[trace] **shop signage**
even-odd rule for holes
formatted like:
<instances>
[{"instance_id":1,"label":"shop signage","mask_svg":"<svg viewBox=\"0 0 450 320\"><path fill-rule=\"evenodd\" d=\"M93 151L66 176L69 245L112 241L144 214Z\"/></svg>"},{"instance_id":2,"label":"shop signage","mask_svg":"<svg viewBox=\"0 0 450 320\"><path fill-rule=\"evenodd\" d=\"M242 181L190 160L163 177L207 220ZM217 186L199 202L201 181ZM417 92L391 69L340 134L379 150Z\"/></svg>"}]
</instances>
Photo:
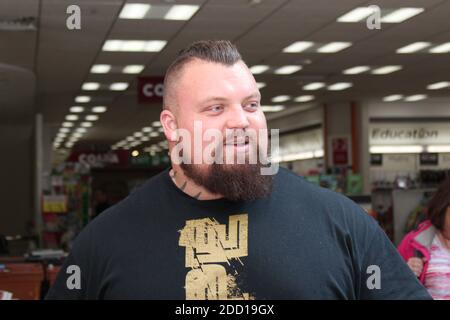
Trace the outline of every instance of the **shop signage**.
<instances>
[{"instance_id":1,"label":"shop signage","mask_svg":"<svg viewBox=\"0 0 450 320\"><path fill-rule=\"evenodd\" d=\"M432 122L428 123L424 122L418 123L374 123L370 124L370 133L369 138L371 146L376 145L411 145L434 144L445 144L450 143L450 126L446 123L440 123Z\"/></svg>"},{"instance_id":2,"label":"shop signage","mask_svg":"<svg viewBox=\"0 0 450 320\"><path fill-rule=\"evenodd\" d=\"M62 213L67 212L67 196L63 195L44 195L43 198L42 208L44 213Z\"/></svg>"},{"instance_id":3,"label":"shop signage","mask_svg":"<svg viewBox=\"0 0 450 320\"><path fill-rule=\"evenodd\" d=\"M162 103L163 93L163 89L164 77L138 77L138 83L137 87L138 89L138 103Z\"/></svg>"},{"instance_id":4,"label":"shop signage","mask_svg":"<svg viewBox=\"0 0 450 320\"><path fill-rule=\"evenodd\" d=\"M373 166L382 166L383 162L383 154L370 154L370 164Z\"/></svg>"},{"instance_id":5,"label":"shop signage","mask_svg":"<svg viewBox=\"0 0 450 320\"><path fill-rule=\"evenodd\" d=\"M349 163L349 156L350 152L349 143L349 139L346 137L336 137L331 139L332 153L332 161L333 165L348 165Z\"/></svg>"},{"instance_id":6,"label":"shop signage","mask_svg":"<svg viewBox=\"0 0 450 320\"><path fill-rule=\"evenodd\" d=\"M437 166L439 162L439 154L437 153L421 153L419 157L420 163L420 165L430 165Z\"/></svg>"},{"instance_id":7,"label":"shop signage","mask_svg":"<svg viewBox=\"0 0 450 320\"><path fill-rule=\"evenodd\" d=\"M98 168L115 166L119 166L123 167L129 165L129 152L126 150L114 150L116 151L102 152L80 152L71 154L67 161L70 162L77 162L88 166L92 168Z\"/></svg>"}]
</instances>

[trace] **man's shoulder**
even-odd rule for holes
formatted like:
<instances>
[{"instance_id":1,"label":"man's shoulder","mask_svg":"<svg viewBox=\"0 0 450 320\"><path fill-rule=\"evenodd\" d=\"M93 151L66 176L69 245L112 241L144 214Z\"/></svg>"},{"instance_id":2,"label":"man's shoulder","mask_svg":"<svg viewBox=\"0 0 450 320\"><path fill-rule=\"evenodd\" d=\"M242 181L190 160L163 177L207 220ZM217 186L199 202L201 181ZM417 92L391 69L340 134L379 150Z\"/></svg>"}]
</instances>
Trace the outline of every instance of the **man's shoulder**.
<instances>
[{"instance_id":1,"label":"man's shoulder","mask_svg":"<svg viewBox=\"0 0 450 320\"><path fill-rule=\"evenodd\" d=\"M125 198L107 209L89 223L81 232L79 238L104 238L102 239L113 237L122 230L124 231L132 229L141 224L146 215L150 213L152 207L157 207L159 201L164 201L159 193L162 191L162 174L166 173L166 170L150 178L134 190Z\"/></svg>"},{"instance_id":2,"label":"man's shoulder","mask_svg":"<svg viewBox=\"0 0 450 320\"><path fill-rule=\"evenodd\" d=\"M345 195L335 192L331 190L314 184L308 181L304 178L289 170L284 168L280 168L276 181L275 196L284 202L293 204L294 206L303 208L308 210L302 210L302 215L306 212L315 215L330 218L334 221L355 220L365 223L371 224L371 217L357 204Z\"/></svg>"},{"instance_id":3,"label":"man's shoulder","mask_svg":"<svg viewBox=\"0 0 450 320\"><path fill-rule=\"evenodd\" d=\"M308 181L303 177L285 168L280 168L276 180L277 186L280 191L291 195L295 195L297 199L309 199L312 201L320 200L320 203L326 203L330 202L335 204L338 203L342 203L345 205L356 205L355 203L345 196L326 188L316 185Z\"/></svg>"}]
</instances>

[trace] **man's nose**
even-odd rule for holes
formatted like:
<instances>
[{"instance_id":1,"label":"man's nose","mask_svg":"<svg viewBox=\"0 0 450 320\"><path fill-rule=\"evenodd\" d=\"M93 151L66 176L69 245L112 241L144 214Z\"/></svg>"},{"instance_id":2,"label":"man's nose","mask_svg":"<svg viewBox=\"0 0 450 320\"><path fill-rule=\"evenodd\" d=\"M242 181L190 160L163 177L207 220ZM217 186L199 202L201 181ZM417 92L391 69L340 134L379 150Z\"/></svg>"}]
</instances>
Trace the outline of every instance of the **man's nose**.
<instances>
[{"instance_id":1,"label":"man's nose","mask_svg":"<svg viewBox=\"0 0 450 320\"><path fill-rule=\"evenodd\" d=\"M237 105L230 108L230 112L228 113L227 126L229 128L247 128L249 125L249 123L246 112L241 105Z\"/></svg>"}]
</instances>

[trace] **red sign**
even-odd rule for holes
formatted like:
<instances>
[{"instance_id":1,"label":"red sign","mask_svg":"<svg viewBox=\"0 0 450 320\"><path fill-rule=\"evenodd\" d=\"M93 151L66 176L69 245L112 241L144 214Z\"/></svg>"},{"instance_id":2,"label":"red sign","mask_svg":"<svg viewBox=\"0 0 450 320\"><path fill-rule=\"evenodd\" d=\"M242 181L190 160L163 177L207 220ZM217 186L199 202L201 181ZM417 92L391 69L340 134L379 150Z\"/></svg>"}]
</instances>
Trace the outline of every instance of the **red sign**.
<instances>
[{"instance_id":1,"label":"red sign","mask_svg":"<svg viewBox=\"0 0 450 320\"><path fill-rule=\"evenodd\" d=\"M163 93L163 89L164 77L138 77L138 103L162 103Z\"/></svg>"},{"instance_id":2,"label":"red sign","mask_svg":"<svg viewBox=\"0 0 450 320\"><path fill-rule=\"evenodd\" d=\"M348 165L349 163L349 146L348 139L346 138L333 138L332 141L332 159L333 165Z\"/></svg>"}]
</instances>

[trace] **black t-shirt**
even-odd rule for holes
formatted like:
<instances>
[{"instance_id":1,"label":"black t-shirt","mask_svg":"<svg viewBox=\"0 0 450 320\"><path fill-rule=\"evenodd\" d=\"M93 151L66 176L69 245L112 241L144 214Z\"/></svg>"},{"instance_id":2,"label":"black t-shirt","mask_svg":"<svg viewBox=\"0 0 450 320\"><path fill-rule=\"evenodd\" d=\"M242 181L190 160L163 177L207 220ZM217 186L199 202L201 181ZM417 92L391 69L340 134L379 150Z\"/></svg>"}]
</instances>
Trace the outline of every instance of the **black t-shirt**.
<instances>
[{"instance_id":1,"label":"black t-shirt","mask_svg":"<svg viewBox=\"0 0 450 320\"><path fill-rule=\"evenodd\" d=\"M281 168L275 177L272 193L268 197L246 202L231 202L225 199L197 200L176 187L170 178L168 169L153 177L124 200L109 209L85 227L76 240L72 250L46 299L291 299L430 299L429 295L398 254L395 248L374 220L348 198L311 184L288 170ZM76 272L68 266L79 266L80 284L74 288Z\"/></svg>"}]
</instances>

